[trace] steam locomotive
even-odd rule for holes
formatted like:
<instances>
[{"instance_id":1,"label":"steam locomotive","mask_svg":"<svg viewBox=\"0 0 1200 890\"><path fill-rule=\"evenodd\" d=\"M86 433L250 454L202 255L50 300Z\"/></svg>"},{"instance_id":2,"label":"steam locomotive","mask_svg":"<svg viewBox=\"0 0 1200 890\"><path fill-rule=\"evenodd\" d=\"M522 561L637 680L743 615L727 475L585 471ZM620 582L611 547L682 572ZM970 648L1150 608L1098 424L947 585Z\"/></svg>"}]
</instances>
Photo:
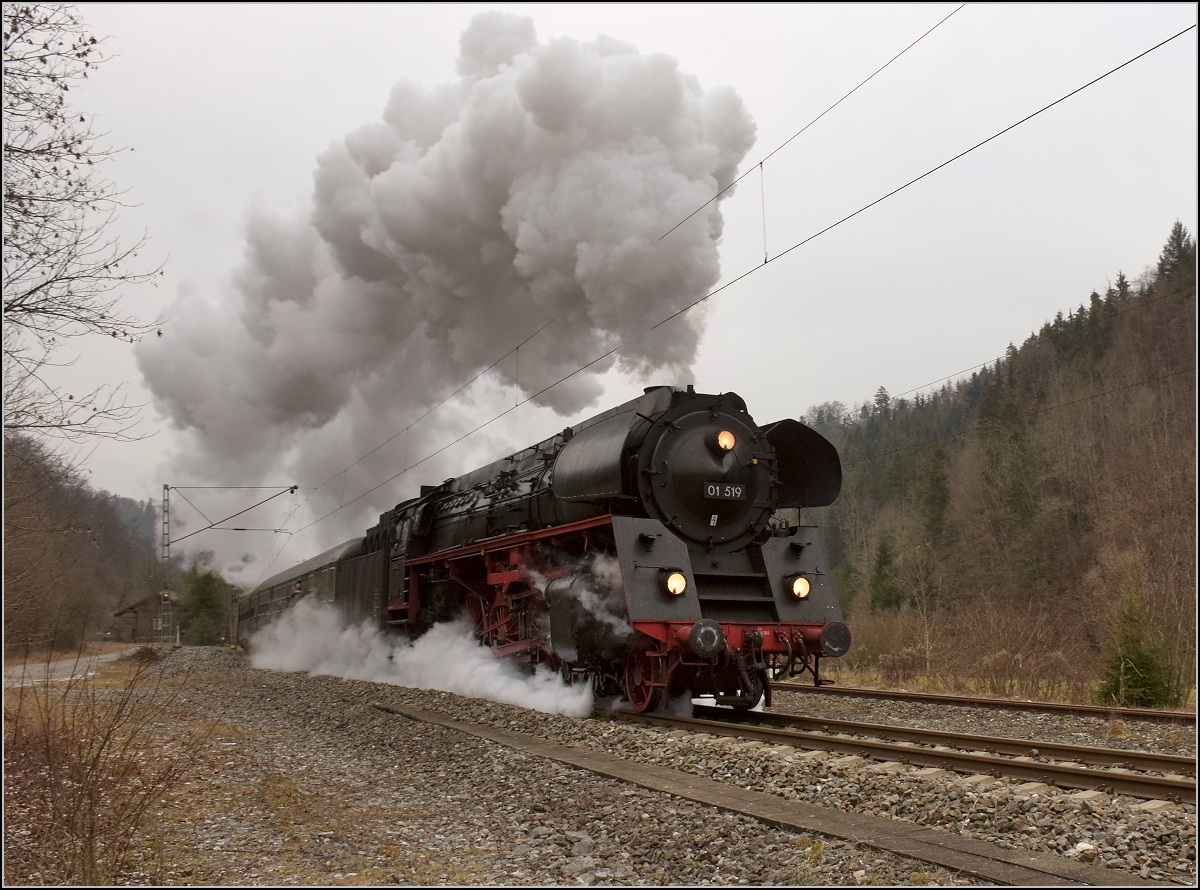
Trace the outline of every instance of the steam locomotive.
<instances>
[{"instance_id":1,"label":"steam locomotive","mask_svg":"<svg viewBox=\"0 0 1200 890\"><path fill-rule=\"evenodd\" d=\"M736 393L710 394L662 386L472 473L429 487L383 514L367 533L271 577L238 599L238 639L242 642L296 601L310 595L337 606L348 621L370 620L416 639L434 624L466 615L480 643L526 667L557 669L568 682L591 682L598 696L623 695L633 710L648 711L687 690L742 709L770 699L770 680L807 673L820 686L820 659L846 654L851 638L831 583L820 531L798 523L798 508L830 505L841 490L841 462L831 442L791 418L758 427Z\"/></svg>"}]
</instances>

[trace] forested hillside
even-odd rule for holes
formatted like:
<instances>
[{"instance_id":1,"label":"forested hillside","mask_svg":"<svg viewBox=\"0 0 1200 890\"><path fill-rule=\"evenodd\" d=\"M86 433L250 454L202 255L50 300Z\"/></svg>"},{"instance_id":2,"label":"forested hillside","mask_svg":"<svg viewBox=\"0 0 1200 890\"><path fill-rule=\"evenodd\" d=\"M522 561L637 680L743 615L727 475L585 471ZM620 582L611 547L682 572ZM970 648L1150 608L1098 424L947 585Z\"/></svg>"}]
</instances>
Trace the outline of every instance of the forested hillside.
<instances>
[{"instance_id":1,"label":"forested hillside","mask_svg":"<svg viewBox=\"0 0 1200 890\"><path fill-rule=\"evenodd\" d=\"M1048 323L1008 354L964 379L911 399L892 399L883 388L855 411L837 402L812 407L803 418L838 445L846 474L842 494L832 507L806 512L805 520L825 527L839 591L856 635L849 663L903 683L923 675L936 685L967 685L1000 693L1065 694L1152 703L1183 702L1194 686L1196 651L1196 349L1195 242L1177 222L1156 266L1131 283L1120 273L1111 287Z\"/></svg>"},{"instance_id":2,"label":"forested hillside","mask_svg":"<svg viewBox=\"0 0 1200 890\"><path fill-rule=\"evenodd\" d=\"M145 531L154 524L154 507L91 489L83 478L49 448L26 435L6 434L4 444L4 625L6 646L20 644L72 646L87 628L95 630L111 621L111 612L119 607L124 591L148 571L159 573L154 563L153 540ZM157 577L150 582L151 590L158 585Z\"/></svg>"},{"instance_id":3,"label":"forested hillside","mask_svg":"<svg viewBox=\"0 0 1200 890\"><path fill-rule=\"evenodd\" d=\"M81 473L67 464L51 447L25 435L7 434L4 441L4 641L8 654L74 649L86 635L99 636L113 623L113 611L165 588L175 592L185 634L191 643L217 643L229 600L228 586L204 566L203 557L185 570L181 557L165 572L157 550L160 514L155 505L92 489Z\"/></svg>"}]
</instances>

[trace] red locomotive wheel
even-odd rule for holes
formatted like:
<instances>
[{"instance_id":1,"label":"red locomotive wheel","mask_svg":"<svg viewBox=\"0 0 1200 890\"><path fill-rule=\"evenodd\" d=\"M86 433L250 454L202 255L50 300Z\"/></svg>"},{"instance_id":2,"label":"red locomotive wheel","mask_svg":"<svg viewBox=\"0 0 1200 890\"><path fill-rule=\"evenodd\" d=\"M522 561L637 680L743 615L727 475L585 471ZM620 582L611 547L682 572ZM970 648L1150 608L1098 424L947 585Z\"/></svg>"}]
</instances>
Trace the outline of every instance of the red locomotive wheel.
<instances>
[{"instance_id":1,"label":"red locomotive wheel","mask_svg":"<svg viewBox=\"0 0 1200 890\"><path fill-rule=\"evenodd\" d=\"M467 619L471 624L473 636L482 644L487 644L485 632L486 627L485 618L486 605L476 596L471 594L466 597L465 608Z\"/></svg>"},{"instance_id":2,"label":"red locomotive wheel","mask_svg":"<svg viewBox=\"0 0 1200 890\"><path fill-rule=\"evenodd\" d=\"M663 659L650 656L648 649L632 648L627 656L625 672L625 693L632 709L638 712L654 711L662 703L664 687L648 685L652 682L662 682Z\"/></svg>"},{"instance_id":3,"label":"red locomotive wheel","mask_svg":"<svg viewBox=\"0 0 1200 890\"><path fill-rule=\"evenodd\" d=\"M518 622L508 603L497 600L491 607L488 624L490 629L489 640L490 645L494 647L503 645L516 641L518 637Z\"/></svg>"}]
</instances>

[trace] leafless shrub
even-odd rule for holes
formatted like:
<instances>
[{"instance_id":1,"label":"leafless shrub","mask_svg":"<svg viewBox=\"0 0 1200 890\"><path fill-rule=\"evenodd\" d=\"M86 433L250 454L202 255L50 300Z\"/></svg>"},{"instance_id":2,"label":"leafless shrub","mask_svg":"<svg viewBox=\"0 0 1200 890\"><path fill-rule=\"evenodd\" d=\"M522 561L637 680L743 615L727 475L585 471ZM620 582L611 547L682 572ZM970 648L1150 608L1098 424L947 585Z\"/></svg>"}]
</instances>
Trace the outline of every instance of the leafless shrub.
<instances>
[{"instance_id":1,"label":"leafless shrub","mask_svg":"<svg viewBox=\"0 0 1200 890\"><path fill-rule=\"evenodd\" d=\"M1096 655L1075 637L1061 634L1062 619L1038 604L998 604L994 602L977 602L960 611L948 626L950 649L957 654L953 668L961 689L1003 697L1088 701L1094 680Z\"/></svg>"},{"instance_id":2,"label":"leafless shrub","mask_svg":"<svg viewBox=\"0 0 1200 890\"><path fill-rule=\"evenodd\" d=\"M211 730L170 732L172 706L181 687L167 684L153 661L136 661L124 665L124 676L114 680L92 675L55 683L49 661L41 681L7 692L4 713L5 815L5 876L8 883L102 885L114 883L139 849L149 809L191 769Z\"/></svg>"},{"instance_id":3,"label":"leafless shrub","mask_svg":"<svg viewBox=\"0 0 1200 890\"><path fill-rule=\"evenodd\" d=\"M887 653L880 655L878 662L879 670L885 683L889 685L908 684L923 674L926 664L925 656L914 648L903 648L899 653Z\"/></svg>"}]
</instances>

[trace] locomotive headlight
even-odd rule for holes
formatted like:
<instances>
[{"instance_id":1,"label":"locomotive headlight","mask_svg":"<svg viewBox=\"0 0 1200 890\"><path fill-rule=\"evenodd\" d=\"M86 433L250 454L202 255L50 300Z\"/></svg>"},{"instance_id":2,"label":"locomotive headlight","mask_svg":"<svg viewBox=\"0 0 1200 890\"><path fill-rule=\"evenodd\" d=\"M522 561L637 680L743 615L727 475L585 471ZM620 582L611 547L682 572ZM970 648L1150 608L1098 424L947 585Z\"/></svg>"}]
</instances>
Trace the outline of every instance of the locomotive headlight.
<instances>
[{"instance_id":1,"label":"locomotive headlight","mask_svg":"<svg viewBox=\"0 0 1200 890\"><path fill-rule=\"evenodd\" d=\"M685 575L680 570L664 570L661 574L664 591L673 596L680 596L687 590L687 580Z\"/></svg>"},{"instance_id":2,"label":"locomotive headlight","mask_svg":"<svg viewBox=\"0 0 1200 890\"><path fill-rule=\"evenodd\" d=\"M723 430L717 434L716 441L717 446L721 451L728 452L733 450L736 444L736 437L731 431Z\"/></svg>"},{"instance_id":3,"label":"locomotive headlight","mask_svg":"<svg viewBox=\"0 0 1200 890\"><path fill-rule=\"evenodd\" d=\"M790 582L790 592L798 599L802 600L808 597L811 591L811 585L808 579L803 576L794 576Z\"/></svg>"}]
</instances>

